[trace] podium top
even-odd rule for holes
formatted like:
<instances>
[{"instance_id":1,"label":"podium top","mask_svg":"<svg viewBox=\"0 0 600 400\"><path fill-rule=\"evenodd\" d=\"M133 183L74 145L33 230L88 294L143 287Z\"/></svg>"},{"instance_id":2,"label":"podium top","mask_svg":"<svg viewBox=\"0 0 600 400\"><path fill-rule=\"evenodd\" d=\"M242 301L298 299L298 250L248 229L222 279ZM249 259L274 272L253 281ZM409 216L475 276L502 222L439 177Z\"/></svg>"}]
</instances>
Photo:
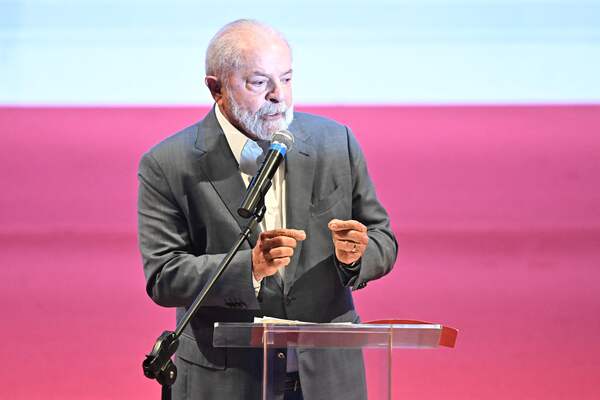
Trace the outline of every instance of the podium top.
<instances>
[{"instance_id":1,"label":"podium top","mask_svg":"<svg viewBox=\"0 0 600 400\"><path fill-rule=\"evenodd\" d=\"M213 341L214 347L261 347L265 346L277 348L297 347L308 348L434 348L439 346L454 347L457 333L455 329L445 327L439 324L431 324L418 321L398 320L386 320L373 323L357 324L343 323L339 324L329 323L321 324L303 323L299 324L241 323L215 323Z\"/></svg>"}]
</instances>

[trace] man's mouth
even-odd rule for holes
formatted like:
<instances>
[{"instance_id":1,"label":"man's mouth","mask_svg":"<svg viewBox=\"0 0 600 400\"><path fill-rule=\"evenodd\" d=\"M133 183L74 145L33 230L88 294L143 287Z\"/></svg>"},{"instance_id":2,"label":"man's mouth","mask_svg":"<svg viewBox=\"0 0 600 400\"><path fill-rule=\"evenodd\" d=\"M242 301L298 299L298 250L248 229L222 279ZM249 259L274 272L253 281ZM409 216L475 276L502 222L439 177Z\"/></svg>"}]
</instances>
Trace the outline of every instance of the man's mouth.
<instances>
[{"instance_id":1,"label":"man's mouth","mask_svg":"<svg viewBox=\"0 0 600 400\"><path fill-rule=\"evenodd\" d=\"M278 119L283 117L283 113L279 112L275 113L269 114L264 114L262 117L263 119L268 120L273 120Z\"/></svg>"}]
</instances>

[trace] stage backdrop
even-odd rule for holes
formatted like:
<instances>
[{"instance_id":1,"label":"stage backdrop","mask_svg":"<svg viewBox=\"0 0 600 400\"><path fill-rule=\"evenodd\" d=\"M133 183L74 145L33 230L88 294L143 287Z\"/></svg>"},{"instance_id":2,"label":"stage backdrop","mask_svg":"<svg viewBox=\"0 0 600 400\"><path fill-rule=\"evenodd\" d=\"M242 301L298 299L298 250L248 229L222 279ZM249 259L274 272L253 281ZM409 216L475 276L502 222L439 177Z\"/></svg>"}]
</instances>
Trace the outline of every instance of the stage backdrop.
<instances>
[{"instance_id":1,"label":"stage backdrop","mask_svg":"<svg viewBox=\"0 0 600 400\"><path fill-rule=\"evenodd\" d=\"M157 307L147 298L136 240L136 170L141 154L163 138L205 116L211 102L203 83L203 51L210 37L224 22L254 16L285 31L294 49L295 100L298 110L329 116L351 127L363 148L378 194L390 213L399 244L399 256L392 274L354 294L363 320L395 317L439 322L460 329L456 349L396 352L394 382L397 399L599 399L600 362L600 116L600 6L598 0L554 1L421 0L361 2L356 0L312 1L277 7L271 2L230 2L93 0L82 2L17 0L0 2L0 305L2 311L0 399L158 399L160 387L142 376L141 362L162 330L174 328L174 310Z\"/></svg>"},{"instance_id":2,"label":"stage backdrop","mask_svg":"<svg viewBox=\"0 0 600 400\"><path fill-rule=\"evenodd\" d=\"M356 302L364 320L391 317L421 319L446 324L461 329L456 350L404 351L395 365L397 394L423 399L507 398L588 399L598 398L600 311L600 191L597 182L600 175L600 106L566 106L562 107L299 107L346 122L353 128L364 151L380 197L390 213L399 242L399 257L392 274L356 293ZM142 376L140 363L159 333L174 325L174 311L153 305L145 294L142 268L136 244L136 165L142 153L167 134L200 118L209 108L6 108L0 109L3 133L0 148L0 167L4 189L1 199L0 301L4 321L0 345L5 365L1 397L16 399L148 399L158 395L158 385Z\"/></svg>"}]
</instances>

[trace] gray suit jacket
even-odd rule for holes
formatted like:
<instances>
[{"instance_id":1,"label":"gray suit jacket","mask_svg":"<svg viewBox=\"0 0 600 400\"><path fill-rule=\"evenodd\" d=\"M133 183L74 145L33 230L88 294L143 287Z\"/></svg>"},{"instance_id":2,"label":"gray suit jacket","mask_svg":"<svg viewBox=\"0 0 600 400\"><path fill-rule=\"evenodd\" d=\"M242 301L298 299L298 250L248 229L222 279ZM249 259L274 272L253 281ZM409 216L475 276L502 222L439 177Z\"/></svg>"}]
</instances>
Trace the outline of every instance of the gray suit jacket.
<instances>
[{"instance_id":1,"label":"gray suit jacket","mask_svg":"<svg viewBox=\"0 0 600 400\"><path fill-rule=\"evenodd\" d=\"M257 239L258 231L244 245L207 298L198 315L184 332L177 355L179 377L174 389L174 398L231 399L259 399L262 358L259 351L249 349L212 348L212 328L215 321L252 321L253 317L264 315L315 322L357 322L359 318L354 309L350 290L363 288L371 280L381 277L391 270L396 257L397 247L387 214L377 199L360 148L348 128L327 119L297 112L289 130L295 135L295 143L286 158L287 227L306 230L307 238L297 248L290 264L286 268L284 285L272 276L263 280L259 296L255 296L251 275L251 250ZM149 296L159 305L178 308L178 319L209 280L246 223L236 212L245 190L238 166L212 110L203 120L166 139L143 156L139 168L139 240ZM354 351L300 350L298 354L300 375L305 399L362 399L365 392L362 362ZM333 218L359 220L368 227L369 243L356 274L345 274L337 263L327 223ZM285 360L280 360L274 374L280 379L285 370Z\"/></svg>"}]
</instances>

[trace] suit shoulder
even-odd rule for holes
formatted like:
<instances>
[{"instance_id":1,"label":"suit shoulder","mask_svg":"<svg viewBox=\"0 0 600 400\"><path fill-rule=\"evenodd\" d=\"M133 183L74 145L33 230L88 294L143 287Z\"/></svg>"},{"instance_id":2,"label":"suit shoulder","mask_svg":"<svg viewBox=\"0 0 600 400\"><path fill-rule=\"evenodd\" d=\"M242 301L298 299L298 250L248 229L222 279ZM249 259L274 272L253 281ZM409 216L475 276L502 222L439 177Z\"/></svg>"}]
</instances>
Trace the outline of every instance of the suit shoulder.
<instances>
[{"instance_id":1,"label":"suit shoulder","mask_svg":"<svg viewBox=\"0 0 600 400\"><path fill-rule=\"evenodd\" d=\"M327 144L329 147L338 149L357 146L356 138L350 127L332 119L317 115L306 113L295 113L293 122L289 129L294 133L294 129L298 129L304 134L309 137L318 145L323 145Z\"/></svg>"},{"instance_id":2,"label":"suit shoulder","mask_svg":"<svg viewBox=\"0 0 600 400\"><path fill-rule=\"evenodd\" d=\"M325 129L335 131L347 131L347 127L344 125L332 119L318 115L308 113L300 112L295 112L293 124L296 124L305 128L312 129L316 128L321 129Z\"/></svg>"},{"instance_id":3,"label":"suit shoulder","mask_svg":"<svg viewBox=\"0 0 600 400\"><path fill-rule=\"evenodd\" d=\"M144 155L145 158L149 156L160 162L164 162L179 158L190 152L194 145L199 127L201 122L197 122L165 138L150 148Z\"/></svg>"},{"instance_id":4,"label":"suit shoulder","mask_svg":"<svg viewBox=\"0 0 600 400\"><path fill-rule=\"evenodd\" d=\"M351 130L346 126L334 120L321 116L305 113L294 113L294 122L290 126L290 130L293 134L298 133L309 138L318 146L322 146L326 145L329 148L338 150L342 148L347 148L349 141L354 140Z\"/></svg>"}]
</instances>

